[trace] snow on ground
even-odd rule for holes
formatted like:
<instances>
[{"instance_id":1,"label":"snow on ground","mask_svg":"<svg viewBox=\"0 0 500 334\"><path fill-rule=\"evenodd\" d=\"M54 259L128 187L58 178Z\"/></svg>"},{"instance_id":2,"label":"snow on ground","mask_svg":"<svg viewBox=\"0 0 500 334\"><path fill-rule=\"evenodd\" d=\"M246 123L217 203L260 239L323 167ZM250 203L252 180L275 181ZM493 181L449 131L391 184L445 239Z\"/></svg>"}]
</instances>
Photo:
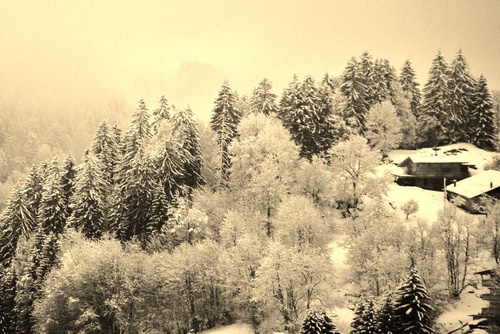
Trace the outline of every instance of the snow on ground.
<instances>
[{"instance_id":1,"label":"snow on ground","mask_svg":"<svg viewBox=\"0 0 500 334\"><path fill-rule=\"evenodd\" d=\"M345 295L355 292L355 288L352 283L345 280L350 267L345 261L348 250L345 244L345 235L338 234L328 246L333 269L337 286L336 294L339 296L339 300L344 300L346 305L341 302L339 306L330 311L334 317L334 322L340 330L347 333L355 312L347 308L350 297ZM392 183L389 187L387 196L388 200L395 208L402 221L407 217L399 208L410 199L417 201L420 209L409 217L410 221L422 218L432 223L437 221L437 212L443 208L443 192L427 190L416 187L402 186ZM445 332L460 327L460 322L464 323L472 320L472 314L479 314L482 307L487 307L488 302L480 299L480 294L487 293L488 289L481 287L477 290L469 286L460 296L459 300L451 304L447 310L437 319L437 323L443 328L437 332ZM485 151L477 148L471 144L465 143L442 146L440 152L455 150L468 162L477 166L477 170L471 170L472 176L484 170L484 166L491 162L495 153ZM389 160L391 164L378 167L377 174L389 171L398 163L413 154L426 154L433 151L429 148L420 150L394 150L389 153ZM252 325L238 323L201 332L205 334L255 334ZM481 267L488 267L485 262ZM473 332L480 333L480 329Z\"/></svg>"},{"instance_id":2,"label":"snow on ground","mask_svg":"<svg viewBox=\"0 0 500 334\"><path fill-rule=\"evenodd\" d=\"M241 323L237 323L231 325L219 327L204 331L200 332L200 334L253 334L255 333L252 326L248 324Z\"/></svg>"},{"instance_id":3,"label":"snow on ground","mask_svg":"<svg viewBox=\"0 0 500 334\"><path fill-rule=\"evenodd\" d=\"M447 332L460 327L464 324L473 320L472 315L481 313L481 309L489 306L489 302L485 301L480 298L481 294L489 293L489 289L479 285L477 290L473 286L469 286L460 294L460 298L449 306L436 320L436 323L440 325L440 332ZM480 332L474 331L475 334Z\"/></svg>"},{"instance_id":4,"label":"snow on ground","mask_svg":"<svg viewBox=\"0 0 500 334\"><path fill-rule=\"evenodd\" d=\"M403 204L412 199L418 203L419 207L418 211L414 214L410 215L409 219L423 219L432 223L433 222L437 221L437 217L438 211L443 209L444 203L444 196L442 192L438 191L426 190L418 187L404 186L400 186L394 183L389 186L387 197L392 204L396 209L396 213L400 216L401 220L405 220L406 216L402 210L400 209Z\"/></svg>"}]
</instances>

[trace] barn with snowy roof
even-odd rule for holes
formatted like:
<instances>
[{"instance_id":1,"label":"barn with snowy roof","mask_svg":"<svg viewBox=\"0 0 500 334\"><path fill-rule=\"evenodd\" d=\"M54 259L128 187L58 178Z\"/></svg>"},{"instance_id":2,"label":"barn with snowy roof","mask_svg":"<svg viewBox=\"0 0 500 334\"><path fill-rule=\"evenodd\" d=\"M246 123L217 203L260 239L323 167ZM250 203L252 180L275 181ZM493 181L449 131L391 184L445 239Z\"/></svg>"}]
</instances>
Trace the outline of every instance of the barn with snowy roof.
<instances>
[{"instance_id":1,"label":"barn with snowy roof","mask_svg":"<svg viewBox=\"0 0 500 334\"><path fill-rule=\"evenodd\" d=\"M492 170L488 170L450 185L446 188L447 193L453 198L458 196L464 200L463 207L470 212L482 212L481 208L484 204L484 197L488 196L496 199L500 199L500 171Z\"/></svg>"},{"instance_id":2,"label":"barn with snowy roof","mask_svg":"<svg viewBox=\"0 0 500 334\"><path fill-rule=\"evenodd\" d=\"M442 190L444 186L444 178L449 183L455 182L466 178L470 176L469 168L475 168L475 166L467 162L464 158L459 155L435 154L416 154L408 157L398 164L393 174L397 182L402 185L409 185L416 186L427 189L438 190Z\"/></svg>"}]
</instances>

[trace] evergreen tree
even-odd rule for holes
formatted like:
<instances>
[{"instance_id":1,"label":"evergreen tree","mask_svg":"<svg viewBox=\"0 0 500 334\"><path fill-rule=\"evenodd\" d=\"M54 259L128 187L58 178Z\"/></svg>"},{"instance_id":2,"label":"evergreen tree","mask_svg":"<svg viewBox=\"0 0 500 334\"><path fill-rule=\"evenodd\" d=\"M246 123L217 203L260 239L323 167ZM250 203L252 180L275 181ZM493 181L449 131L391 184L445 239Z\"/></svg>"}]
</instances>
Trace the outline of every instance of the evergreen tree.
<instances>
[{"instance_id":1,"label":"evergreen tree","mask_svg":"<svg viewBox=\"0 0 500 334\"><path fill-rule=\"evenodd\" d=\"M70 199L73 194L74 190L74 181L76 174L75 162L73 157L70 153L66 158L63 167L62 165L62 170L61 181L66 210L68 217L71 213L71 208L69 207L69 203Z\"/></svg>"},{"instance_id":2,"label":"evergreen tree","mask_svg":"<svg viewBox=\"0 0 500 334\"><path fill-rule=\"evenodd\" d=\"M36 221L27 207L25 201L20 184L20 180L11 191L6 208L0 217L0 264L7 266L9 265L15 253L18 241L21 236L28 237L36 227Z\"/></svg>"},{"instance_id":3,"label":"evergreen tree","mask_svg":"<svg viewBox=\"0 0 500 334\"><path fill-rule=\"evenodd\" d=\"M328 106L326 97L318 87L312 77L307 77L301 85L296 87L293 81L289 88L291 91L285 93L281 102L281 106L280 117L284 125L289 131L295 143L301 147L300 155L310 160L313 155L324 153L329 149L333 141L329 116L330 112Z\"/></svg>"},{"instance_id":4,"label":"evergreen tree","mask_svg":"<svg viewBox=\"0 0 500 334\"><path fill-rule=\"evenodd\" d=\"M43 163L32 167L24 185L23 190L24 198L26 202L26 207L31 216L38 222L38 214L42 198L43 190L44 185L49 174L49 169L47 163Z\"/></svg>"},{"instance_id":5,"label":"evergreen tree","mask_svg":"<svg viewBox=\"0 0 500 334\"><path fill-rule=\"evenodd\" d=\"M123 143L123 150L124 154L122 164L119 169L125 168L126 169L130 161L132 161L141 148L145 148L149 144L151 137L151 126L149 120L149 113L143 100L141 100L138 107L133 114L130 124L129 129L125 135Z\"/></svg>"},{"instance_id":6,"label":"evergreen tree","mask_svg":"<svg viewBox=\"0 0 500 334\"><path fill-rule=\"evenodd\" d=\"M430 69L428 80L423 89L423 93L424 97L420 115L418 119L418 123L417 134L419 142L421 146L435 146L444 144L448 142L449 134L449 130L451 122L449 114L449 104L448 65L439 51L433 61Z\"/></svg>"},{"instance_id":7,"label":"evergreen tree","mask_svg":"<svg viewBox=\"0 0 500 334\"><path fill-rule=\"evenodd\" d=\"M15 306L16 284L16 277L15 272L12 268L8 267L4 267L0 265L0 330L0 334L9 334L14 332L14 325L15 315L14 310Z\"/></svg>"},{"instance_id":8,"label":"evergreen tree","mask_svg":"<svg viewBox=\"0 0 500 334\"><path fill-rule=\"evenodd\" d=\"M241 118L240 112L236 107L237 98L229 86L229 82L225 81L222 86L217 98L214 103L215 104L210 122L211 128L217 135L217 141L219 148L220 163L219 168L219 185L225 185L228 179L228 171L230 164L230 158L228 152L229 145L237 135L237 128Z\"/></svg>"},{"instance_id":9,"label":"evergreen tree","mask_svg":"<svg viewBox=\"0 0 500 334\"><path fill-rule=\"evenodd\" d=\"M140 147L139 150L122 176L121 182L115 187L112 218L112 225L119 238L124 241L137 237L143 246L145 246L150 236L150 231L160 229L150 225L154 223L151 218L154 197L158 195L156 191L158 189L159 179L156 166L153 162L146 154L144 148Z\"/></svg>"},{"instance_id":10,"label":"evergreen tree","mask_svg":"<svg viewBox=\"0 0 500 334\"><path fill-rule=\"evenodd\" d=\"M103 233L108 230L106 212L107 205L106 198L109 186L108 180L104 176L106 171L99 159L95 157L87 150L84 154L83 163L79 166L78 173L75 183L75 192L71 199L71 203L72 213L68 220L68 226L75 228L88 238L100 238Z\"/></svg>"},{"instance_id":11,"label":"evergreen tree","mask_svg":"<svg viewBox=\"0 0 500 334\"><path fill-rule=\"evenodd\" d=\"M421 95L420 91L418 87L420 85L416 81L416 75L410 61L406 60L401 70L401 73L399 79L403 93L404 93L404 97L410 101L410 107L413 114L417 119L419 115L419 109L420 105Z\"/></svg>"},{"instance_id":12,"label":"evergreen tree","mask_svg":"<svg viewBox=\"0 0 500 334\"><path fill-rule=\"evenodd\" d=\"M496 145L498 130L495 117L495 112L493 108L493 103L488 89L486 80L483 75L481 75L475 87L475 94L473 100L474 109L469 132L471 135L472 143L481 148L491 150L495 149Z\"/></svg>"},{"instance_id":13,"label":"evergreen tree","mask_svg":"<svg viewBox=\"0 0 500 334\"><path fill-rule=\"evenodd\" d=\"M468 132L468 127L472 119L474 90L476 85L475 81L470 74L467 62L460 49L451 65L448 82L450 114L449 135L448 137L450 142L468 141L473 134Z\"/></svg>"},{"instance_id":14,"label":"evergreen tree","mask_svg":"<svg viewBox=\"0 0 500 334\"><path fill-rule=\"evenodd\" d=\"M342 84L340 90L345 99L345 103L344 118L347 126L352 129L352 132L362 134L365 130L365 117L369 107L369 104L367 100L367 88L363 81L363 77L359 69L359 65L354 57L347 64L342 77Z\"/></svg>"},{"instance_id":15,"label":"evergreen tree","mask_svg":"<svg viewBox=\"0 0 500 334\"><path fill-rule=\"evenodd\" d=\"M340 334L333 322L330 316L324 311L319 312L318 310L309 312L302 325L301 329L300 334Z\"/></svg>"},{"instance_id":16,"label":"evergreen tree","mask_svg":"<svg viewBox=\"0 0 500 334\"><path fill-rule=\"evenodd\" d=\"M107 122L103 121L99 126L95 135L91 148L91 154L98 158L102 164L103 172L102 176L104 177L106 182L111 186L114 182L114 176L120 156L119 143L117 140L116 128L111 128Z\"/></svg>"},{"instance_id":17,"label":"evergreen tree","mask_svg":"<svg viewBox=\"0 0 500 334\"><path fill-rule=\"evenodd\" d=\"M18 334L33 333L32 327L34 326L35 322L32 316L34 297L36 291L34 285L33 279L28 273L20 276L16 283L16 294L14 300L15 305L14 310L15 315L13 327L14 327L14 333Z\"/></svg>"},{"instance_id":18,"label":"evergreen tree","mask_svg":"<svg viewBox=\"0 0 500 334\"><path fill-rule=\"evenodd\" d=\"M396 333L394 321L394 312L395 312L392 300L392 294L389 294L384 304L381 309L378 313L377 321L378 323L378 327L381 333L388 334L394 334Z\"/></svg>"},{"instance_id":19,"label":"evergreen tree","mask_svg":"<svg viewBox=\"0 0 500 334\"><path fill-rule=\"evenodd\" d=\"M394 105L395 101L395 97L396 89L395 83L397 82L397 77L395 69L390 63L387 59L381 60L381 65L380 69L381 71L384 84L385 85L387 94L386 94L385 98L390 100Z\"/></svg>"},{"instance_id":20,"label":"evergreen tree","mask_svg":"<svg viewBox=\"0 0 500 334\"><path fill-rule=\"evenodd\" d=\"M153 112L152 127L154 132L157 132L161 123L165 121L169 121L171 117L170 114L171 110L171 106L168 103L168 99L164 96L162 96L159 102L160 104L159 108L154 110Z\"/></svg>"},{"instance_id":21,"label":"evergreen tree","mask_svg":"<svg viewBox=\"0 0 500 334\"><path fill-rule=\"evenodd\" d=\"M182 173L176 177L177 184L182 187L185 186L188 188L188 194L190 194L192 190L200 186L204 183L203 178L201 175L202 163L202 158L200 148L200 136L194 116L190 108L177 111L172 118L172 136L175 141L180 144L182 151L181 155L183 155L182 162Z\"/></svg>"},{"instance_id":22,"label":"evergreen tree","mask_svg":"<svg viewBox=\"0 0 500 334\"><path fill-rule=\"evenodd\" d=\"M394 321L397 327L396 333L428 334L433 332L430 326L431 322L430 313L433 309L429 304L430 298L428 295L427 290L422 280L416 271L412 269L406 281L401 285L396 293L394 303Z\"/></svg>"},{"instance_id":23,"label":"evergreen tree","mask_svg":"<svg viewBox=\"0 0 500 334\"><path fill-rule=\"evenodd\" d=\"M66 224L67 214L67 200L63 188L61 167L58 164L57 157L52 162L52 163L49 169L49 174L43 188L43 191L38 214L38 223L44 230L47 235L51 231L57 235L62 233Z\"/></svg>"},{"instance_id":24,"label":"evergreen tree","mask_svg":"<svg viewBox=\"0 0 500 334\"><path fill-rule=\"evenodd\" d=\"M368 334L379 333L378 325L377 320L377 314L374 308L374 304L372 300L365 300L359 303L355 311L355 317L351 326L354 329L350 331L350 334Z\"/></svg>"},{"instance_id":25,"label":"evergreen tree","mask_svg":"<svg viewBox=\"0 0 500 334\"><path fill-rule=\"evenodd\" d=\"M276 101L277 96L271 92L272 86L271 81L266 78L264 78L253 91L253 94L250 101L251 112L261 112L267 115L273 114L277 112L278 108Z\"/></svg>"},{"instance_id":26,"label":"evergreen tree","mask_svg":"<svg viewBox=\"0 0 500 334\"><path fill-rule=\"evenodd\" d=\"M375 81L375 72L374 63L372 57L369 53L365 51L361 56L359 62L359 69L361 77L362 82L366 88L366 103L370 106L375 103L380 102L376 97L377 84Z\"/></svg>"}]
</instances>

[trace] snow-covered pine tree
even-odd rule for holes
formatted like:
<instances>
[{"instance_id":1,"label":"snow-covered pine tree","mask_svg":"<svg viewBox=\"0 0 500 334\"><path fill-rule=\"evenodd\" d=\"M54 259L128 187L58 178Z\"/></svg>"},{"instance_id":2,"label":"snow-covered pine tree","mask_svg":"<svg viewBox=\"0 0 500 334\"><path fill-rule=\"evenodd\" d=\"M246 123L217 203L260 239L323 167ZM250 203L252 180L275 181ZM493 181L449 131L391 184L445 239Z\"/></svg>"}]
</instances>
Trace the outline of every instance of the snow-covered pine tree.
<instances>
[{"instance_id":1,"label":"snow-covered pine tree","mask_svg":"<svg viewBox=\"0 0 500 334\"><path fill-rule=\"evenodd\" d=\"M372 334L379 333L379 330L377 320L377 314L375 310L373 301L369 299L360 302L357 306L355 312L355 317L350 326L354 329L349 332L351 334Z\"/></svg>"},{"instance_id":2,"label":"snow-covered pine tree","mask_svg":"<svg viewBox=\"0 0 500 334\"><path fill-rule=\"evenodd\" d=\"M74 191L74 181L76 174L75 161L71 153L66 158L62 167L61 176L61 180L62 188L64 196L67 215L68 217L71 213L71 209L69 206L69 202L72 195Z\"/></svg>"},{"instance_id":3,"label":"snow-covered pine tree","mask_svg":"<svg viewBox=\"0 0 500 334\"><path fill-rule=\"evenodd\" d=\"M169 121L171 118L170 111L171 113L171 107L168 103L168 102L167 98L163 95L160 100L159 102L160 104L159 108L158 108L153 111L152 124L152 129L155 134L157 132L159 128L161 123L165 121Z\"/></svg>"},{"instance_id":4,"label":"snow-covered pine tree","mask_svg":"<svg viewBox=\"0 0 500 334\"><path fill-rule=\"evenodd\" d=\"M94 137L91 147L91 154L100 160L103 170L102 175L110 186L114 184L114 176L118 162L119 163L121 156L119 145L115 131L105 120L99 126ZM107 190L109 194L111 189Z\"/></svg>"},{"instance_id":5,"label":"snow-covered pine tree","mask_svg":"<svg viewBox=\"0 0 500 334\"><path fill-rule=\"evenodd\" d=\"M250 100L250 107L252 112L256 113L261 112L267 115L274 114L278 111L278 106L276 102L277 95L271 92L272 88L272 83L268 78L264 78L253 91L252 96Z\"/></svg>"},{"instance_id":6,"label":"snow-covered pine tree","mask_svg":"<svg viewBox=\"0 0 500 334\"><path fill-rule=\"evenodd\" d=\"M21 186L21 181L19 181L12 189L10 193L6 208L0 217L0 264L6 267L9 265L15 253L18 241L21 236L29 237L29 236L36 227L36 220L28 209L26 205Z\"/></svg>"},{"instance_id":7,"label":"snow-covered pine tree","mask_svg":"<svg viewBox=\"0 0 500 334\"><path fill-rule=\"evenodd\" d=\"M182 167L182 172L174 176L179 187L187 187L187 195L191 194L192 190L200 186L204 183L201 173L202 165L202 158L200 148L200 136L196 122L194 119L194 115L191 109L187 108L188 109L179 110L174 114L171 120L172 126L172 139L178 143L182 149L181 153Z\"/></svg>"},{"instance_id":8,"label":"snow-covered pine tree","mask_svg":"<svg viewBox=\"0 0 500 334\"><path fill-rule=\"evenodd\" d=\"M228 178L228 171L230 164L230 158L228 152L229 145L237 135L237 128L241 118L240 111L236 108L237 102L236 95L231 89L228 82L226 80L222 86L217 98L214 103L213 112L210 123L211 128L217 135L217 142L219 147L220 165L218 166L219 172L219 185L222 186L226 185Z\"/></svg>"},{"instance_id":9,"label":"snow-covered pine tree","mask_svg":"<svg viewBox=\"0 0 500 334\"><path fill-rule=\"evenodd\" d=\"M49 174L48 163L44 162L43 164L37 165L32 166L29 174L23 187L23 192L26 203L26 207L29 212L33 218L37 221L38 214L42 197L43 187Z\"/></svg>"},{"instance_id":10,"label":"snow-covered pine tree","mask_svg":"<svg viewBox=\"0 0 500 334\"><path fill-rule=\"evenodd\" d=\"M467 131L472 120L472 113L474 108L473 104L476 82L469 72L468 64L460 49L456 55L451 65L449 75L448 82L450 114L449 134L448 138L450 142L469 141L474 134Z\"/></svg>"},{"instance_id":11,"label":"snow-covered pine tree","mask_svg":"<svg viewBox=\"0 0 500 334\"><path fill-rule=\"evenodd\" d=\"M100 160L87 150L84 153L83 162L78 168L78 173L75 182L75 189L74 194L71 198L71 203L72 213L68 219L68 226L76 229L88 238L100 238L109 228L107 223L106 202L109 185L108 181L104 175L107 172Z\"/></svg>"},{"instance_id":12,"label":"snow-covered pine tree","mask_svg":"<svg viewBox=\"0 0 500 334\"><path fill-rule=\"evenodd\" d=\"M0 265L0 334L9 334L14 332L14 324L15 316L14 309L15 305L16 285L16 276L15 272L12 268L8 267L4 267Z\"/></svg>"},{"instance_id":13,"label":"snow-covered pine tree","mask_svg":"<svg viewBox=\"0 0 500 334\"><path fill-rule=\"evenodd\" d=\"M301 147L300 156L311 160L314 155L325 153L330 147L333 140L331 130L331 126L329 118L331 111L328 107L327 98L317 86L313 78L308 76L299 87L299 94L290 94L300 99L293 101L283 99L281 104L282 110L288 119L282 121L289 131L295 143Z\"/></svg>"},{"instance_id":14,"label":"snow-covered pine tree","mask_svg":"<svg viewBox=\"0 0 500 334\"><path fill-rule=\"evenodd\" d=\"M302 324L302 328L301 329L300 334L342 334L337 329L330 316L324 311L310 311L305 319Z\"/></svg>"},{"instance_id":15,"label":"snow-covered pine tree","mask_svg":"<svg viewBox=\"0 0 500 334\"><path fill-rule=\"evenodd\" d=\"M126 169L129 163L133 160L140 149L146 147L149 143L152 137L151 130L151 126L149 120L149 113L143 100L139 100L139 106L133 114L130 123L129 130L127 131L123 140L123 149L124 155L122 161L122 165L118 167L119 170ZM118 176L122 178L122 175Z\"/></svg>"},{"instance_id":16,"label":"snow-covered pine tree","mask_svg":"<svg viewBox=\"0 0 500 334\"><path fill-rule=\"evenodd\" d=\"M399 77L399 81L405 98L410 101L410 107L413 114L415 118L419 118L420 99L421 101L421 93L418 87L420 85L416 80L416 74L414 70L410 61L406 60L403 66Z\"/></svg>"},{"instance_id":17,"label":"snow-covered pine tree","mask_svg":"<svg viewBox=\"0 0 500 334\"><path fill-rule=\"evenodd\" d=\"M354 133L363 134L365 130L365 117L369 107L367 100L367 88L363 82L363 78L360 72L359 65L355 58L353 56L348 62L342 76L342 83L340 90L345 99L345 104L344 117L346 124L351 130Z\"/></svg>"},{"instance_id":18,"label":"snow-covered pine tree","mask_svg":"<svg viewBox=\"0 0 500 334\"><path fill-rule=\"evenodd\" d=\"M494 150L496 147L498 131L493 104L490 93L488 89L485 77L481 75L475 87L475 92L473 100L474 108L469 132L471 136L472 143L481 148L489 150Z\"/></svg>"},{"instance_id":19,"label":"snow-covered pine tree","mask_svg":"<svg viewBox=\"0 0 500 334\"><path fill-rule=\"evenodd\" d=\"M449 103L449 94L448 75L449 71L448 66L443 56L438 52L432 63L429 73L428 80L423 89L423 101L417 127L417 135L420 146L438 146L449 142L449 131L451 122L449 112L450 108Z\"/></svg>"},{"instance_id":20,"label":"snow-covered pine tree","mask_svg":"<svg viewBox=\"0 0 500 334\"><path fill-rule=\"evenodd\" d=\"M361 76L361 80L363 84L366 88L366 103L370 106L377 102L381 102L382 101L377 101L376 96L377 84L375 81L375 71L373 57L366 51L360 56L359 63L359 71Z\"/></svg>"},{"instance_id":21,"label":"snow-covered pine tree","mask_svg":"<svg viewBox=\"0 0 500 334\"><path fill-rule=\"evenodd\" d=\"M383 59L381 62L381 67L380 69L382 73L382 77L386 88L386 99L390 100L395 105L395 98L396 88L395 84L397 81L397 77L395 68L390 64L389 60Z\"/></svg>"},{"instance_id":22,"label":"snow-covered pine tree","mask_svg":"<svg viewBox=\"0 0 500 334\"><path fill-rule=\"evenodd\" d=\"M42 227L46 234L52 232L58 235L62 233L66 224L67 216L67 200L64 192L62 180L62 170L56 156L53 160L48 170L49 174L44 185L37 219L39 227Z\"/></svg>"},{"instance_id":23,"label":"snow-covered pine tree","mask_svg":"<svg viewBox=\"0 0 500 334\"><path fill-rule=\"evenodd\" d=\"M429 303L430 299L425 286L422 280L416 270L412 269L407 279L399 288L394 297L394 321L397 327L395 332L399 333L428 334L432 333L430 313L432 312L433 308Z\"/></svg>"},{"instance_id":24,"label":"snow-covered pine tree","mask_svg":"<svg viewBox=\"0 0 500 334\"><path fill-rule=\"evenodd\" d=\"M390 293L387 298L384 304L378 312L377 316L377 320L378 326L380 333L389 334L393 334L397 333L395 328L394 315L394 307L392 299L392 293Z\"/></svg>"}]
</instances>

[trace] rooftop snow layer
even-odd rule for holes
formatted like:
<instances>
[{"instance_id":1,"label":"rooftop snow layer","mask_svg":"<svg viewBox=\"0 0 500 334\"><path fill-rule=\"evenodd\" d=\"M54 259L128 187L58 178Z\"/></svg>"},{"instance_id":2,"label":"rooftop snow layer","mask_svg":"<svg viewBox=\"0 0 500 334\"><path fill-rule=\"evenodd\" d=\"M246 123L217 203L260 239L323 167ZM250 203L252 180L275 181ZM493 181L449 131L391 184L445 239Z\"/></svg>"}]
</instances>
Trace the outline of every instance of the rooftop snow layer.
<instances>
[{"instance_id":1,"label":"rooftop snow layer","mask_svg":"<svg viewBox=\"0 0 500 334\"><path fill-rule=\"evenodd\" d=\"M500 187L500 171L492 170L488 170L478 174L470 177L460 181L456 183L456 186L452 185L449 185L446 190L453 193L457 194L470 199Z\"/></svg>"}]
</instances>

